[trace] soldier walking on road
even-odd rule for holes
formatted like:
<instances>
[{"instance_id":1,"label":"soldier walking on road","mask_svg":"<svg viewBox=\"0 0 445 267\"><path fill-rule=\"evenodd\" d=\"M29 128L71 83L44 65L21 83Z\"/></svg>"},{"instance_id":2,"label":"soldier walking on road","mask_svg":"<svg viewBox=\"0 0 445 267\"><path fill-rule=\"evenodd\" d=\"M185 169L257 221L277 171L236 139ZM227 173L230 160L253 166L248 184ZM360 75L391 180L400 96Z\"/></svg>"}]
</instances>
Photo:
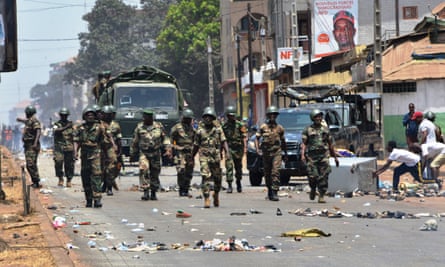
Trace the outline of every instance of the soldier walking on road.
<instances>
[{"instance_id":1,"label":"soldier walking on road","mask_svg":"<svg viewBox=\"0 0 445 267\"><path fill-rule=\"evenodd\" d=\"M256 134L255 144L256 150L258 155L262 156L264 168L264 173L267 189L268 187L268 199L272 201L279 201L278 194L280 183L280 170L283 158L282 155L282 151L284 151L284 160L287 161L287 153L286 142L284 136L284 128L276 122L276 119L279 114L278 109L274 106L269 106L266 111L267 121L261 125L259 130ZM262 139L261 145L260 143L260 139Z\"/></svg>"},{"instance_id":2,"label":"soldier walking on road","mask_svg":"<svg viewBox=\"0 0 445 267\"><path fill-rule=\"evenodd\" d=\"M234 168L235 170L236 184L237 188L237 192L241 193L242 191L241 178L242 180L242 160L247 148L246 141L247 143L247 130L243 123L237 120L236 119L236 109L232 106L228 106L226 109L226 114L227 120L222 127L227 140L228 145L231 157L231 160L226 160L226 177L228 185L227 193L232 193L233 191L232 185L234 173Z\"/></svg>"},{"instance_id":3,"label":"soldier walking on road","mask_svg":"<svg viewBox=\"0 0 445 267\"><path fill-rule=\"evenodd\" d=\"M176 152L175 160L177 172L177 181L179 188L179 196L189 196L189 192L191 181L193 176L194 162L194 158L192 154L192 151L195 134L196 132L192 125L192 121L194 116L193 111L189 109L185 109L183 112L181 121L172 127L170 135L171 143Z\"/></svg>"},{"instance_id":4,"label":"soldier walking on road","mask_svg":"<svg viewBox=\"0 0 445 267\"><path fill-rule=\"evenodd\" d=\"M70 113L67 108L62 107L59 112L60 120L54 123L53 127L54 135L54 154L55 172L58 179L58 186L63 186L64 182L64 174L66 177L66 187L70 187L72 186L71 182L74 175L74 140L73 125L72 121L68 121L68 117Z\"/></svg>"},{"instance_id":5,"label":"soldier walking on road","mask_svg":"<svg viewBox=\"0 0 445 267\"><path fill-rule=\"evenodd\" d=\"M36 113L36 107L30 105L25 108L25 112L26 118L17 118L16 120L25 124L22 139L24 145L24 149L26 162L27 171L31 177L32 183L32 188L41 188L40 179L37 162L38 157L40 150L41 123L40 122L35 115Z\"/></svg>"},{"instance_id":6,"label":"soldier walking on road","mask_svg":"<svg viewBox=\"0 0 445 267\"><path fill-rule=\"evenodd\" d=\"M160 186L159 176L161 169L161 151L163 144L166 148L165 155L170 158L172 157L170 141L166 134L163 126L160 122L154 121L154 111L150 109L145 109L143 112L143 122L138 123L134 131L132 145L130 148L130 162L134 162L139 156L139 175L141 186L144 191L144 195L140 198L143 200L157 200L156 192Z\"/></svg>"},{"instance_id":7,"label":"soldier walking on road","mask_svg":"<svg viewBox=\"0 0 445 267\"><path fill-rule=\"evenodd\" d=\"M193 158L199 151L200 169L202 180L201 186L204 199L204 208L210 208L210 198L211 184L213 181L213 203L215 207L219 207L219 193L221 189L222 176L221 163L221 158L222 148L226 153L226 159L230 161L230 155L229 150L224 133L219 123L216 119L216 114L212 107L205 107L202 117L202 122L199 123L194 142L193 151Z\"/></svg>"},{"instance_id":8,"label":"soldier walking on road","mask_svg":"<svg viewBox=\"0 0 445 267\"><path fill-rule=\"evenodd\" d=\"M111 127L111 132L114 142L114 143L117 147L117 153L116 151L117 158L117 162L116 167L112 173L112 186L115 190L119 190L119 188L116 182L116 180L119 175L122 168L124 168L124 164L122 152L122 143L121 141L122 137L122 133L120 125L115 119L116 113L116 109L115 107L111 105L112 113L112 119L110 127Z\"/></svg>"},{"instance_id":9,"label":"soldier walking on road","mask_svg":"<svg viewBox=\"0 0 445 267\"><path fill-rule=\"evenodd\" d=\"M102 186L102 175L101 162L102 144L106 138L106 131L100 122L96 120L96 113L95 109L91 107L87 107L83 112L84 123L77 128L74 138L74 156L77 160L79 148L81 151L81 178L86 200L86 207L92 207L94 202L94 208L102 208L101 198Z\"/></svg>"},{"instance_id":10,"label":"soldier walking on road","mask_svg":"<svg viewBox=\"0 0 445 267\"><path fill-rule=\"evenodd\" d=\"M318 187L319 198L318 203L326 203L324 196L328 188L328 177L331 170L329 160L329 156L334 157L337 168L340 165L333 145L333 141L328 128L322 122L324 113L317 109L313 109L310 114L310 117L313 123L305 128L302 133L301 156L302 161L306 163L307 167L309 185L311 189L310 194L310 200L314 200L316 195L316 191Z\"/></svg>"},{"instance_id":11,"label":"soldier walking on road","mask_svg":"<svg viewBox=\"0 0 445 267\"><path fill-rule=\"evenodd\" d=\"M113 110L111 106L107 105L102 108L102 124L106 131L106 137L102 145L103 152L101 156L102 156L102 160L103 188L102 192L106 192L108 196L113 196L112 186L117 175L117 152L118 148L115 144L111 125L112 121L113 114Z\"/></svg>"}]
</instances>

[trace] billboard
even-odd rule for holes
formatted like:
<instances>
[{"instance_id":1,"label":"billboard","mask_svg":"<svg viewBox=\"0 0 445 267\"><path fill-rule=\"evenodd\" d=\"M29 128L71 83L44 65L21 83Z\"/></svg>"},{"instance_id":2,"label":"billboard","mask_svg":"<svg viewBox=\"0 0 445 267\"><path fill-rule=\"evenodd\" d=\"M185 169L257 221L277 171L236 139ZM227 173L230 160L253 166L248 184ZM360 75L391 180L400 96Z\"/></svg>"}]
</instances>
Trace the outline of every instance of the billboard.
<instances>
[{"instance_id":1,"label":"billboard","mask_svg":"<svg viewBox=\"0 0 445 267\"><path fill-rule=\"evenodd\" d=\"M313 14L314 28L314 50L315 57L321 57L340 51L348 51L356 46L358 39L358 0L314 0Z\"/></svg>"}]
</instances>

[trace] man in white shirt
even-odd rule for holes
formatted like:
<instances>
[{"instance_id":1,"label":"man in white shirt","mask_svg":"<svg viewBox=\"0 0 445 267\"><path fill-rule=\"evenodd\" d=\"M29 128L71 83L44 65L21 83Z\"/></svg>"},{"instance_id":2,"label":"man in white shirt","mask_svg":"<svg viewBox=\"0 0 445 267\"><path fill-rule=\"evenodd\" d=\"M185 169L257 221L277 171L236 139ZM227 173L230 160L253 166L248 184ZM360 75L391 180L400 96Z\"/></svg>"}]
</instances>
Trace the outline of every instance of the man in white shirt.
<instances>
[{"instance_id":1,"label":"man in white shirt","mask_svg":"<svg viewBox=\"0 0 445 267\"><path fill-rule=\"evenodd\" d=\"M387 151L390 153L386 162L382 167L374 172L374 176L378 176L389 168L393 161L402 163L394 169L393 176L393 191L396 192L398 191L398 185L400 180L400 176L408 171L416 181L420 182L420 155L407 150L401 149L397 149L396 141L389 141L387 145Z\"/></svg>"},{"instance_id":2,"label":"man in white shirt","mask_svg":"<svg viewBox=\"0 0 445 267\"><path fill-rule=\"evenodd\" d=\"M442 181L438 179L439 174L439 170L442 165L445 164L445 144L440 142L435 142L437 143L427 144L423 144L421 145L422 151L422 155L430 164L431 173L431 177L425 177L433 180L440 186L438 187L442 187Z\"/></svg>"},{"instance_id":3,"label":"man in white shirt","mask_svg":"<svg viewBox=\"0 0 445 267\"><path fill-rule=\"evenodd\" d=\"M436 139L436 127L433 122L427 119L424 119L423 114L422 112L418 111L417 111L412 115L412 120L415 120L416 122L419 126L418 130L419 136L419 143L421 144L428 143L428 144L437 142Z\"/></svg>"}]
</instances>

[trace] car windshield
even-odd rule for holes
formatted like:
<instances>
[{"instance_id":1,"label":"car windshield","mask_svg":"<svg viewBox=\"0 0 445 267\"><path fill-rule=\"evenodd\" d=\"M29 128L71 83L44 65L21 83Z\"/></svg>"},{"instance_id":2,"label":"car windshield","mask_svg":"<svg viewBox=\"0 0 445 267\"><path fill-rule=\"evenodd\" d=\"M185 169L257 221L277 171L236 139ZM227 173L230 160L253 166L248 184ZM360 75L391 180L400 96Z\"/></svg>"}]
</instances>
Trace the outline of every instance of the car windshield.
<instances>
[{"instance_id":1,"label":"car windshield","mask_svg":"<svg viewBox=\"0 0 445 267\"><path fill-rule=\"evenodd\" d=\"M168 87L119 87L116 94L117 100L117 108L150 108L175 109L177 104L176 92L174 88Z\"/></svg>"},{"instance_id":2,"label":"car windshield","mask_svg":"<svg viewBox=\"0 0 445 267\"><path fill-rule=\"evenodd\" d=\"M285 129L287 131L301 131L307 126L311 124L312 122L310 118L309 113L303 112L291 112L289 113L280 113L278 117L277 118L277 122L282 125Z\"/></svg>"}]
</instances>

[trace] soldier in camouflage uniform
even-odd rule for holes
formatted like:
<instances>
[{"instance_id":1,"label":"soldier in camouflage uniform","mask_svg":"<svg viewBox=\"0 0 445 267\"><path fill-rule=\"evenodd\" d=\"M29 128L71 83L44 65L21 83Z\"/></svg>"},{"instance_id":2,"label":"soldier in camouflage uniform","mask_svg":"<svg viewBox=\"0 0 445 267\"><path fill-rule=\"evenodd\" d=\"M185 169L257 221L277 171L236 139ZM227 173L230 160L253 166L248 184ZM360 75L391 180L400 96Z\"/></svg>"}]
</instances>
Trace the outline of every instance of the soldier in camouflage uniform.
<instances>
[{"instance_id":1,"label":"soldier in camouflage uniform","mask_svg":"<svg viewBox=\"0 0 445 267\"><path fill-rule=\"evenodd\" d=\"M84 123L77 128L74 137L74 156L77 160L79 148L81 151L81 178L86 200L86 207L92 207L94 202L94 208L102 208L101 198L102 186L102 175L101 162L102 144L106 138L106 130L99 121L96 120L96 113L95 109L91 107L87 107L83 112Z\"/></svg>"},{"instance_id":2,"label":"soldier in camouflage uniform","mask_svg":"<svg viewBox=\"0 0 445 267\"><path fill-rule=\"evenodd\" d=\"M264 167L264 173L267 189L268 187L268 199L272 201L279 201L278 194L280 183L280 171L282 160L287 160L287 150L284 135L284 128L276 122L276 119L279 114L278 109L274 106L269 106L266 111L267 121L261 125L256 134L255 145L258 155L262 155ZM282 151L284 151L284 159L282 156Z\"/></svg>"},{"instance_id":3,"label":"soldier in camouflage uniform","mask_svg":"<svg viewBox=\"0 0 445 267\"><path fill-rule=\"evenodd\" d=\"M25 124L22 139L24 145L24 149L27 169L32 181L32 188L41 188L40 181L39 172L38 170L37 161L40 150L41 123L40 122L35 115L36 113L36 108L31 105L25 108L25 112L26 118L17 118L16 120Z\"/></svg>"},{"instance_id":4,"label":"soldier in camouflage uniform","mask_svg":"<svg viewBox=\"0 0 445 267\"><path fill-rule=\"evenodd\" d=\"M143 122L138 123L134 131L132 143L130 150L130 162L135 162L139 155L139 160L140 180L142 180L142 186L144 193L141 199L144 200L157 200L156 192L160 186L159 176L161 168L161 150L162 146L166 147L165 155L170 158L172 157L170 141L166 134L163 126L160 122L154 121L154 111L146 108L143 112ZM149 188L151 192L149 193Z\"/></svg>"},{"instance_id":5,"label":"soldier in camouflage uniform","mask_svg":"<svg viewBox=\"0 0 445 267\"><path fill-rule=\"evenodd\" d=\"M122 152L122 143L121 141L122 137L122 133L120 125L115 119L116 114L116 110L114 106L111 105L112 112L112 121L110 126L111 128L111 132L114 142L117 147L117 163L114 172L112 172L113 176L112 182L112 186L115 190L119 190L119 188L116 182L116 179L119 175L121 170L124 166L124 164Z\"/></svg>"},{"instance_id":6,"label":"soldier in camouflage uniform","mask_svg":"<svg viewBox=\"0 0 445 267\"><path fill-rule=\"evenodd\" d=\"M323 114L319 109L315 109L310 112L310 117L313 123L305 128L302 133L301 156L302 161L306 162L307 168L309 185L311 189L310 194L310 200L314 200L316 195L316 191L318 187L319 198L318 203L326 203L324 196L328 188L328 177L331 170L329 162L329 156L334 157L337 168L340 165L334 149L332 137L330 135L328 127L322 123L323 118Z\"/></svg>"},{"instance_id":7,"label":"soldier in camouflage uniform","mask_svg":"<svg viewBox=\"0 0 445 267\"><path fill-rule=\"evenodd\" d=\"M102 144L103 153L101 154L102 158L102 164L103 186L102 191L107 193L108 197L113 195L112 187L114 180L117 176L116 171L117 173L117 147L115 144L111 124L112 123L113 111L112 106L107 105L102 108L101 122L107 133L103 143Z\"/></svg>"},{"instance_id":8,"label":"soldier in camouflage uniform","mask_svg":"<svg viewBox=\"0 0 445 267\"><path fill-rule=\"evenodd\" d=\"M242 191L241 178L242 180L242 163L243 157L246 152L247 144L246 146L247 138L247 130L243 123L236 119L236 109L232 106L228 106L226 109L226 114L227 120L222 127L227 140L228 145L232 160L226 160L226 177L228 185L227 193L232 193L232 186L234 170L235 168L235 173L237 189L237 192L241 193Z\"/></svg>"},{"instance_id":9,"label":"soldier in camouflage uniform","mask_svg":"<svg viewBox=\"0 0 445 267\"><path fill-rule=\"evenodd\" d=\"M189 196L189 192L191 181L193 176L194 162L194 158L192 154L192 151L195 134L195 130L192 125L192 121L194 116L193 111L189 109L185 109L183 112L181 121L172 127L170 134L171 143L176 152L175 161L177 172L177 181L179 188L179 196Z\"/></svg>"},{"instance_id":10,"label":"soldier in camouflage uniform","mask_svg":"<svg viewBox=\"0 0 445 267\"><path fill-rule=\"evenodd\" d=\"M64 107L65 108L61 108L59 112L60 120L54 123L53 127L54 137L54 153L55 173L59 180L58 183L59 186L63 186L64 182L64 174L67 179L66 183L66 187L72 187L71 181L74 175L74 156L73 125L72 121L67 120L70 113L68 109Z\"/></svg>"},{"instance_id":11,"label":"soldier in camouflage uniform","mask_svg":"<svg viewBox=\"0 0 445 267\"><path fill-rule=\"evenodd\" d=\"M202 178L202 183L201 185L204 198L204 208L210 208L210 200L211 182L214 182L213 188L214 192L213 197L213 203L215 207L219 207L219 193L221 189L222 174L221 165L221 148L226 152L226 159L230 159L230 155L229 150L224 133L220 124L216 119L216 113L211 107L205 107L202 117L203 121L199 123L194 142L193 151L192 153L193 159L199 150L200 169Z\"/></svg>"}]
</instances>

